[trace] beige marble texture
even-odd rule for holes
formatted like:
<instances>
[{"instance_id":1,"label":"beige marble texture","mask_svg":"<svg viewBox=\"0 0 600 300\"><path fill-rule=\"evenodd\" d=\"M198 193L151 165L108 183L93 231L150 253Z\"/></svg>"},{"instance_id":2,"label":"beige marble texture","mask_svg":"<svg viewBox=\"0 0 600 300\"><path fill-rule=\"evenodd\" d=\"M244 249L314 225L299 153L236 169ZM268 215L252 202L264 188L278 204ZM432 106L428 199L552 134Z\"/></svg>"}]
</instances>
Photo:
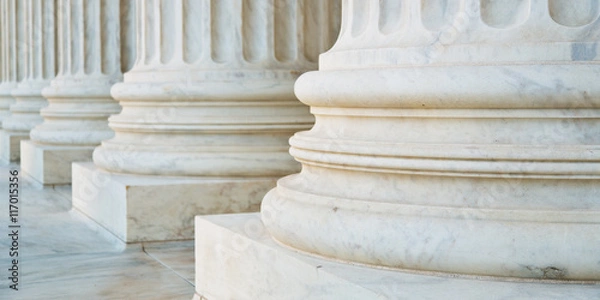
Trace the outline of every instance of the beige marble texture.
<instances>
[{"instance_id":1,"label":"beige marble texture","mask_svg":"<svg viewBox=\"0 0 600 300\"><path fill-rule=\"evenodd\" d=\"M112 234L75 210L71 210L70 186L46 186L41 189L33 187L24 177L20 175L20 190L21 198L19 220L22 230L19 242L20 252L20 275L19 292L14 292L3 286L0 290L0 299L23 300L42 299L190 299L193 292L193 248L193 241L125 245ZM19 169L18 165L12 164L7 167L0 167L0 173L7 174L9 169ZM7 263L8 251L0 251L0 262ZM8 250L8 239L0 237L0 247ZM8 195L8 184L0 184L0 193ZM8 225L8 218L0 218L0 227L6 229ZM1 205L0 214L8 216L7 205Z\"/></svg>"}]
</instances>

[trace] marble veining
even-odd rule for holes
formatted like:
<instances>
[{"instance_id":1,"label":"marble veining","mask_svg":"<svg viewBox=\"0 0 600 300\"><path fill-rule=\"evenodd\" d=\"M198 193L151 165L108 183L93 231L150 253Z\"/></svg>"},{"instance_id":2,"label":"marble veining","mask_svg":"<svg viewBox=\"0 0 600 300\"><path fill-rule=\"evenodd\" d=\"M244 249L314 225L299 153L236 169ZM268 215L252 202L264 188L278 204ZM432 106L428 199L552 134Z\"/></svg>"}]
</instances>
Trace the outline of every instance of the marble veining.
<instances>
[{"instance_id":1,"label":"marble veining","mask_svg":"<svg viewBox=\"0 0 600 300\"><path fill-rule=\"evenodd\" d=\"M125 245L105 229L78 212L71 209L71 186L51 186L36 188L25 177L19 175L21 185L20 220L22 232L20 239L20 276L19 291L15 292L4 287L0 291L0 299L189 299L193 292L193 273L189 271L193 266L193 246L191 241L168 243L135 244ZM13 164L0 168L0 172L7 173L9 169L19 169L18 165ZM8 262L8 251L1 251L0 256L2 262ZM8 240L3 237L0 241L0 247L8 249ZM8 195L8 185L0 185L0 192ZM8 218L1 218L0 225L5 229L8 224ZM1 209L2 215L8 215L7 206Z\"/></svg>"}]
</instances>

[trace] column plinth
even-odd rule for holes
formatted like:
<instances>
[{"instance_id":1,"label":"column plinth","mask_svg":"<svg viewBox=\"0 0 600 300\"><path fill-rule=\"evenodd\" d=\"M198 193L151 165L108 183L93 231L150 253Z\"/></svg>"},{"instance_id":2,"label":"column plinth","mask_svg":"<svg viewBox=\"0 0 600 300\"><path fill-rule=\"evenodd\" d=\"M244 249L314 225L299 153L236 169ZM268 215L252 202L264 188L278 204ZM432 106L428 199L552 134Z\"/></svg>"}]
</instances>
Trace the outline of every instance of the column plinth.
<instances>
[{"instance_id":1,"label":"column plinth","mask_svg":"<svg viewBox=\"0 0 600 300\"><path fill-rule=\"evenodd\" d=\"M459 1L442 9L432 4L406 1L346 1L341 37L331 51L321 56L320 71L304 74L295 85L296 95L309 106L317 121L310 131L298 133L290 140L292 154L303 166L301 173L281 179L262 204L262 220L273 237L282 243L306 252L345 261L392 268L464 274L564 280L600 280L597 264L600 245L599 157L600 99L598 57L594 51L600 32L596 22L598 11L588 20L569 15L578 12L576 3L552 6L553 1L528 1L532 6L515 6L513 12L502 12L504 8L487 1ZM390 19L388 10L396 11L395 17Z\"/></svg>"},{"instance_id":2,"label":"column plinth","mask_svg":"<svg viewBox=\"0 0 600 300\"><path fill-rule=\"evenodd\" d=\"M314 121L306 106L297 101L293 93L293 83L302 72L316 69L318 54L329 48L336 36L334 12L340 7L328 2L287 0L281 1L246 0L242 1L137 1L137 59L131 70L124 74L124 81L115 85L110 92L123 108L120 113L109 118L109 127L115 131L115 136L103 142L93 153L94 166L79 164L74 179L74 206L108 228L125 241L187 239L193 238L193 215L210 214L257 211L263 195L275 185L276 178L299 171L299 165L288 153L288 139L293 133L310 128ZM88 190L101 190L92 178L103 174L109 177L101 189L120 191L116 201L104 192L93 193ZM115 214L108 215L101 205L113 202L119 219L136 220L120 227L111 225ZM165 198L157 191L167 185L177 191ZM178 207L178 213L167 216L161 213L168 207ZM137 209L121 210L119 202Z\"/></svg>"},{"instance_id":3,"label":"column plinth","mask_svg":"<svg viewBox=\"0 0 600 300\"><path fill-rule=\"evenodd\" d=\"M129 56L122 59L121 52L132 52L132 46L128 39L128 26L132 17L129 13L132 1L101 1L95 0L82 2L58 2L58 62L59 70L57 76L42 92L49 105L41 110L39 123L30 133L31 141L24 142L22 154L28 158L22 160L23 171L41 184L71 184L71 163L75 161L91 161L93 149L103 140L111 138L115 133L108 127L108 116L120 112L120 105L109 96L112 85L122 80L121 69L127 67ZM123 41L121 41L121 26L123 30Z\"/></svg>"}]
</instances>

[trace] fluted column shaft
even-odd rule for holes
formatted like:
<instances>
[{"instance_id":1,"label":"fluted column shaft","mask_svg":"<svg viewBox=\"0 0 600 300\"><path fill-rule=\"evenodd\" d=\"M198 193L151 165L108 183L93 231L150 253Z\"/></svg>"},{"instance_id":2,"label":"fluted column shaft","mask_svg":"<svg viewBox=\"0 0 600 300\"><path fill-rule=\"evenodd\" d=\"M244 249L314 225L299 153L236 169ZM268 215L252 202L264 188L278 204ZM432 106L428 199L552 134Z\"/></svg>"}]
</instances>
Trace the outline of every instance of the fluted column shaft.
<instances>
[{"instance_id":1,"label":"fluted column shaft","mask_svg":"<svg viewBox=\"0 0 600 300\"><path fill-rule=\"evenodd\" d=\"M600 243L600 101L598 41L600 37L598 1L536 0L514 1L344 0L341 36L331 50L321 56L319 71L305 74L296 83L296 96L310 107L317 120L312 130L296 134L290 141L292 155L303 164L301 173L282 178L262 203L262 218L272 235L281 242L301 250L338 259L387 267L481 275L577 280L600 280L600 270L597 266Z\"/></svg>"},{"instance_id":2,"label":"fluted column shaft","mask_svg":"<svg viewBox=\"0 0 600 300\"><path fill-rule=\"evenodd\" d=\"M133 51L129 48L124 48L121 39L122 16L127 23L127 6L132 4L132 1L106 0L62 0L58 2L58 75L43 92L50 104L40 112L45 121L31 132L31 139L35 142L42 144L74 146L94 146L114 135L108 124L108 116L120 112L120 105L110 97L110 89L113 84L122 80L122 68L127 66L127 60L122 61L121 51Z\"/></svg>"},{"instance_id":3,"label":"fluted column shaft","mask_svg":"<svg viewBox=\"0 0 600 300\"><path fill-rule=\"evenodd\" d=\"M293 94L293 83L300 73L316 68L317 56L331 45L336 35L335 22L336 1L262 0L239 0L231 1L191 0L159 1L137 1L137 60L132 70L125 74L124 82L113 87L112 94L124 108L121 113L108 119L110 126L116 133L114 138L105 142L94 152L94 161L97 166L111 171L138 174L202 176L281 176L297 170L298 166L288 154L287 140L294 132L309 128L313 121L306 107L297 101Z\"/></svg>"},{"instance_id":4,"label":"fluted column shaft","mask_svg":"<svg viewBox=\"0 0 600 300\"><path fill-rule=\"evenodd\" d=\"M55 75L54 36L54 0L25 0L11 3L16 9L16 14L9 19L16 18L16 28L15 32L17 45L16 49L17 79L19 83L11 93L16 101L10 108L11 115L2 121L4 131L28 135L30 130L42 121L38 111L48 103L41 95L41 91Z\"/></svg>"},{"instance_id":5,"label":"fluted column shaft","mask_svg":"<svg viewBox=\"0 0 600 300\"><path fill-rule=\"evenodd\" d=\"M14 103L14 99L11 94L12 89L14 89L18 80L16 50L17 45L16 36L16 4L14 0L2 0L0 3L0 73L1 80L0 85L0 122L10 114L9 110L10 106Z\"/></svg>"}]
</instances>

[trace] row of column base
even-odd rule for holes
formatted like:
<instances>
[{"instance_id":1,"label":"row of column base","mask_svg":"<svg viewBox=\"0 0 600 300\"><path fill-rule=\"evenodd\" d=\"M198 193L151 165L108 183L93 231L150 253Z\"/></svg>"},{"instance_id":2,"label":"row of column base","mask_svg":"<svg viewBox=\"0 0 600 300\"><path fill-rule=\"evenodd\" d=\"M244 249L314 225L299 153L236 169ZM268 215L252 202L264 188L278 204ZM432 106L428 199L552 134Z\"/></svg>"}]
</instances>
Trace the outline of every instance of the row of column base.
<instances>
[{"instance_id":1,"label":"row of column base","mask_svg":"<svg viewBox=\"0 0 600 300\"><path fill-rule=\"evenodd\" d=\"M63 146L45 145L29 140L27 135L1 130L0 135L0 156L4 164L21 160L21 173L27 178L29 183L39 188L50 185L65 185L72 184L72 207L82 213L109 231L124 243L133 243L149 241L185 240L194 239L194 217L198 215L257 212L264 196L270 189L274 188L279 177L230 177L204 177L200 178L188 177L131 175L108 172L95 166L91 159L95 146Z\"/></svg>"}]
</instances>

